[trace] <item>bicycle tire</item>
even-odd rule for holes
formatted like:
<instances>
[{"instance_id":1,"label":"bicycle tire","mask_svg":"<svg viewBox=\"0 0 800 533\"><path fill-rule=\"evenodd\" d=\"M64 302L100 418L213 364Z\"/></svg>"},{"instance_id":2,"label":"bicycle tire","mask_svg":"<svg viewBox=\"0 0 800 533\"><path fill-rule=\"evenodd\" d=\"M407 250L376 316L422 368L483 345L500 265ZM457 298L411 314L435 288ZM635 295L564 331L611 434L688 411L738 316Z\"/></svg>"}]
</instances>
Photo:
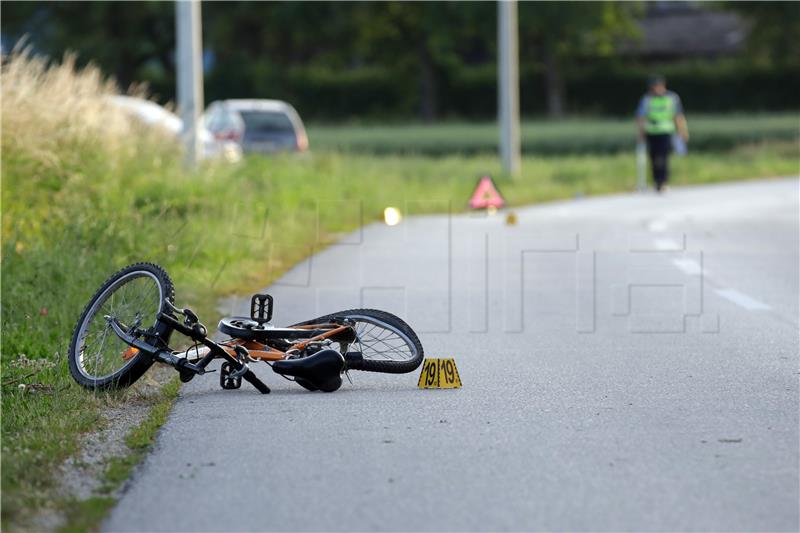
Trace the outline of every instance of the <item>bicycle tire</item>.
<instances>
[{"instance_id":1,"label":"bicycle tire","mask_svg":"<svg viewBox=\"0 0 800 533\"><path fill-rule=\"evenodd\" d=\"M158 311L163 311L165 299L172 303L174 302L174 286L167 272L158 265L151 263L136 263L123 268L108 278L87 303L73 331L68 353L68 362L71 375L78 384L87 389L100 390L123 388L129 386L138 380L153 364L152 358L141 353L136 354L120 368L105 376L91 376L83 366L82 358L84 346L80 344L87 334L84 330L115 291L136 278L146 276L154 280L159 289L161 300L158 304ZM150 329L166 347L172 331L168 326L154 322ZM113 331L109 334L114 335Z\"/></svg>"},{"instance_id":2,"label":"bicycle tire","mask_svg":"<svg viewBox=\"0 0 800 533\"><path fill-rule=\"evenodd\" d=\"M411 327L399 317L384 311L372 309L352 309L333 313L293 325L298 326L327 322L337 319L350 319L358 323L371 321L380 323L381 328L392 331L407 344L410 354L409 358L402 360L382 359L374 357L367 351L362 350L363 359L355 363L348 363L348 369L384 373L400 374L412 372L418 368L424 357L424 350L418 337Z\"/></svg>"}]
</instances>

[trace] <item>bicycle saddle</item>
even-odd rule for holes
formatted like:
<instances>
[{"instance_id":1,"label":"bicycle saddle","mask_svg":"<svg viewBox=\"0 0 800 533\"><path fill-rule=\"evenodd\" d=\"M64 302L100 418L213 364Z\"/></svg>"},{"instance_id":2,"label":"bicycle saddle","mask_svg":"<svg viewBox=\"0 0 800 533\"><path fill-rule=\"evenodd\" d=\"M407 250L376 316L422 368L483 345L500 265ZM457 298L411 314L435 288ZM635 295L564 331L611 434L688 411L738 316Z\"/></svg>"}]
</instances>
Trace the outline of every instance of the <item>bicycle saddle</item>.
<instances>
[{"instance_id":1,"label":"bicycle saddle","mask_svg":"<svg viewBox=\"0 0 800 533\"><path fill-rule=\"evenodd\" d=\"M307 357L296 359L287 359L273 362L272 368L276 373L297 378L299 382L305 382L314 388L303 385L311 390L316 389L326 392L332 392L340 388L342 381L341 374L345 365L344 359L340 353L332 349L325 349Z\"/></svg>"}]
</instances>

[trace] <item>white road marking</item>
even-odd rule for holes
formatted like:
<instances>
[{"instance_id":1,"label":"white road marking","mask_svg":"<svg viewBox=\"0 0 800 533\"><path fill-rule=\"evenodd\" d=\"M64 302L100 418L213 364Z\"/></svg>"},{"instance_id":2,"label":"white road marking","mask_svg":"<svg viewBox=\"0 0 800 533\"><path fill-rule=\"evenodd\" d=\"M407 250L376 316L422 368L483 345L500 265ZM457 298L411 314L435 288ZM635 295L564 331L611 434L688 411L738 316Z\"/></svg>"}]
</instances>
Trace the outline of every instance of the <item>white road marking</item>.
<instances>
[{"instance_id":1,"label":"white road marking","mask_svg":"<svg viewBox=\"0 0 800 533\"><path fill-rule=\"evenodd\" d=\"M663 219L655 219L648 222L647 227L649 231L654 232L662 232L666 230L668 226L667 220Z\"/></svg>"},{"instance_id":2,"label":"white road marking","mask_svg":"<svg viewBox=\"0 0 800 533\"><path fill-rule=\"evenodd\" d=\"M714 289L717 294L743 308L752 311L772 310L771 306L755 299L733 288L726 288L724 289ZM711 273L704 269L697 261L687 258L675 258L671 261L679 270L688 275L702 275L706 277ZM683 248L676 241L666 238L656 238L654 242L656 249L664 251L681 251Z\"/></svg>"},{"instance_id":3,"label":"white road marking","mask_svg":"<svg viewBox=\"0 0 800 533\"><path fill-rule=\"evenodd\" d=\"M715 292L719 295L740 306L748 310L771 310L770 306L734 289L727 288L729 289L715 289Z\"/></svg>"},{"instance_id":4,"label":"white road marking","mask_svg":"<svg viewBox=\"0 0 800 533\"><path fill-rule=\"evenodd\" d=\"M675 241L671 239L667 238L658 238L654 240L655 247L659 250L668 251L682 251L682 246Z\"/></svg>"},{"instance_id":5,"label":"white road marking","mask_svg":"<svg viewBox=\"0 0 800 533\"><path fill-rule=\"evenodd\" d=\"M709 274L708 270L704 271L701 265L697 262L691 259L681 258L672 259L672 263L683 272L688 275L707 275Z\"/></svg>"}]
</instances>

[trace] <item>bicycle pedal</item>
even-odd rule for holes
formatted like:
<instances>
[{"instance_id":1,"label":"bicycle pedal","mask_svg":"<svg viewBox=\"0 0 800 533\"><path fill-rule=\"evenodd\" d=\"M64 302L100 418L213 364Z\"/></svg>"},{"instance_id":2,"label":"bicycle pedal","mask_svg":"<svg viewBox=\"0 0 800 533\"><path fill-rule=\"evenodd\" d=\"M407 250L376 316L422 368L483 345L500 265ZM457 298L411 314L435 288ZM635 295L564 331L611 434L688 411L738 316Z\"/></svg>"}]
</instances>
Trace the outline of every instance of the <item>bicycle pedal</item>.
<instances>
[{"instance_id":1,"label":"bicycle pedal","mask_svg":"<svg viewBox=\"0 0 800 533\"><path fill-rule=\"evenodd\" d=\"M220 384L223 389L229 390L240 389L242 382L241 376L231 376L236 370L232 364L228 362L224 362L221 367L220 372Z\"/></svg>"},{"instance_id":2,"label":"bicycle pedal","mask_svg":"<svg viewBox=\"0 0 800 533\"><path fill-rule=\"evenodd\" d=\"M271 322L273 311L273 299L271 295L265 294L255 294L251 299L251 304L250 313L251 319L255 320L260 325Z\"/></svg>"}]
</instances>

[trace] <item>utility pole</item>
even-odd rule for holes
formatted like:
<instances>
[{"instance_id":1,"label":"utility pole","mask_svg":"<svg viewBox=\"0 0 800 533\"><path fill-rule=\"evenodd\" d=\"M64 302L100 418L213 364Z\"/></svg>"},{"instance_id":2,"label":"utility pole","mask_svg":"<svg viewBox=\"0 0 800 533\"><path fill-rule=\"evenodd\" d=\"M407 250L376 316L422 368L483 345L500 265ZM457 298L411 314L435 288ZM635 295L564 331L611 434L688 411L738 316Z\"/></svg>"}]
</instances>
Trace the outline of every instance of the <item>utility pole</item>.
<instances>
[{"instance_id":1,"label":"utility pole","mask_svg":"<svg viewBox=\"0 0 800 533\"><path fill-rule=\"evenodd\" d=\"M175 5L176 26L177 110L183 122L182 136L186 144L186 154L189 164L193 166L202 155L203 147L198 134L199 130L203 105L203 80L201 18L201 8L199 0L176 0Z\"/></svg>"},{"instance_id":2,"label":"utility pole","mask_svg":"<svg viewBox=\"0 0 800 533\"><path fill-rule=\"evenodd\" d=\"M505 171L512 176L518 176L521 168L520 142L519 94L518 22L517 17L517 0L498 0L498 43L499 59L498 82L498 97L500 132L500 153Z\"/></svg>"}]
</instances>

